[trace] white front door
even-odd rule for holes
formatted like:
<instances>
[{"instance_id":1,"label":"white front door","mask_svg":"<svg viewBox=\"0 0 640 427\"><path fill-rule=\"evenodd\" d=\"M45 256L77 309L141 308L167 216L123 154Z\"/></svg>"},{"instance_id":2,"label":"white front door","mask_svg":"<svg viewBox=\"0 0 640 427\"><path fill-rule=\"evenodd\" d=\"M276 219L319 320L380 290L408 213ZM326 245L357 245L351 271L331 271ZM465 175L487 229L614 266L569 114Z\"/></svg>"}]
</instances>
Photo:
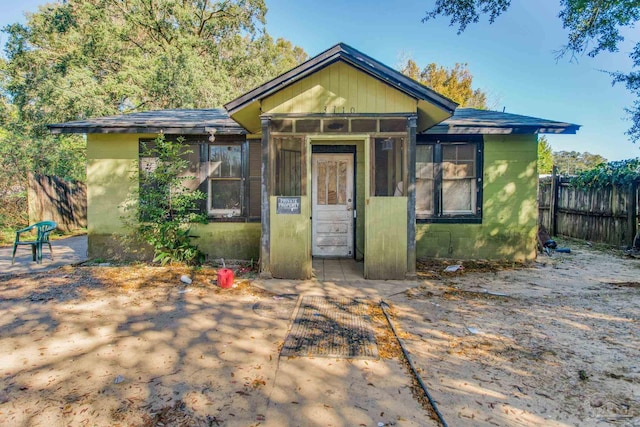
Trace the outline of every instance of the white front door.
<instances>
[{"instance_id":1,"label":"white front door","mask_svg":"<svg viewBox=\"0 0 640 427\"><path fill-rule=\"evenodd\" d=\"M355 202L353 196L353 154L323 154L312 154L312 256L339 257L353 257L353 223Z\"/></svg>"}]
</instances>

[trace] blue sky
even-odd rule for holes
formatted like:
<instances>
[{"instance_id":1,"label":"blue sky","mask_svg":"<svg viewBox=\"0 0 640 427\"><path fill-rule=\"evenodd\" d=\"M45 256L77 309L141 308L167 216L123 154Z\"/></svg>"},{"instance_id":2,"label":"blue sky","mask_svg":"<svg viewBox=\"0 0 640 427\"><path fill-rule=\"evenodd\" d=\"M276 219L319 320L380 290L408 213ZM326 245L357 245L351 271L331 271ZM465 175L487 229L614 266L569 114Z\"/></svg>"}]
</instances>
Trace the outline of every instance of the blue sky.
<instances>
[{"instance_id":1,"label":"blue sky","mask_svg":"<svg viewBox=\"0 0 640 427\"><path fill-rule=\"evenodd\" d=\"M601 155L610 160L620 160L640 156L640 144L633 144L624 133L631 125L623 108L632 106L634 98L622 85L611 86L611 77L603 71L628 71L632 65L627 54L640 37L638 28L625 32L626 40L616 54L602 53L597 58L581 57L571 63L567 57L556 61L555 53L566 40L566 33L557 17L560 0L514 1L508 12L489 25L486 17L459 36L444 17L424 24L420 20L434 2L411 0L400 2L376 0L354 0L350 1L326 0L268 0L267 30L273 37L283 37L302 47L311 57L339 42L344 42L393 67L398 67L401 58L412 57L420 67L432 62L451 68L456 62L466 63L474 78L474 86L487 92L495 108L509 112L580 124L583 128L575 135L548 135L553 150L584 151ZM24 20L24 12L35 11L44 0L23 0L19 2L4 2L0 7L0 25ZM2 46L6 40L4 33L0 38Z\"/></svg>"}]
</instances>

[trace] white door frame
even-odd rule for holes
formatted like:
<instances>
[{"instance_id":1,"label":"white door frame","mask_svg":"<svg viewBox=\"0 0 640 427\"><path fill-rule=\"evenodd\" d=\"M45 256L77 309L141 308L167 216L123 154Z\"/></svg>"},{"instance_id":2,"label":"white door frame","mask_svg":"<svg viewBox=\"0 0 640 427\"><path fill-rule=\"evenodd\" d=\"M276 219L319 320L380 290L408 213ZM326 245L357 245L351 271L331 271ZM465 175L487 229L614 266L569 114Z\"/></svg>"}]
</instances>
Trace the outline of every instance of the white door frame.
<instances>
[{"instance_id":1,"label":"white door frame","mask_svg":"<svg viewBox=\"0 0 640 427\"><path fill-rule=\"evenodd\" d=\"M312 256L325 257L341 257L350 258L354 257L354 211L356 204L355 197L354 167L355 153L312 153L311 159L312 189ZM343 196L343 203L318 205L318 162L325 160L346 161L345 192Z\"/></svg>"}]
</instances>

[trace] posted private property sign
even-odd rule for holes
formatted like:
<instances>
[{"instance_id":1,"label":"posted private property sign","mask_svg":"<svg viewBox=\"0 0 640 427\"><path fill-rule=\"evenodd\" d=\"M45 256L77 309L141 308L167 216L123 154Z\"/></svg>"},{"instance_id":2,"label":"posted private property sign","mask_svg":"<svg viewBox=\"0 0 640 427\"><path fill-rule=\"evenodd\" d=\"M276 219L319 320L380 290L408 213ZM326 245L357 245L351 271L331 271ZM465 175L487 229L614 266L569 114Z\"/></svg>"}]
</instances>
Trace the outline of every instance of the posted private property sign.
<instances>
[{"instance_id":1,"label":"posted private property sign","mask_svg":"<svg viewBox=\"0 0 640 427\"><path fill-rule=\"evenodd\" d=\"M301 206L300 208L301 198L299 197L277 197L277 201L276 212L278 214L301 214Z\"/></svg>"}]
</instances>

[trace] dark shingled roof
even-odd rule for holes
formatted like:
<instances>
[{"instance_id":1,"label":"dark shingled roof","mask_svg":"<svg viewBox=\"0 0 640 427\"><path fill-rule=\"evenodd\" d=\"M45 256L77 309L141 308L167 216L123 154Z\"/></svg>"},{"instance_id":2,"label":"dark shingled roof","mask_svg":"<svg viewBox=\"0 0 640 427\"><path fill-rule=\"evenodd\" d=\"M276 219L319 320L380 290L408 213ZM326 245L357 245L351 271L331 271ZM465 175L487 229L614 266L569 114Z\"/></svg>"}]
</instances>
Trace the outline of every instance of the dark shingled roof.
<instances>
[{"instance_id":1,"label":"dark shingled roof","mask_svg":"<svg viewBox=\"0 0 640 427\"><path fill-rule=\"evenodd\" d=\"M534 134L541 133L564 134L575 134L580 125L502 112L469 108L458 108L450 118L427 130L424 134Z\"/></svg>"},{"instance_id":2,"label":"dark shingled roof","mask_svg":"<svg viewBox=\"0 0 640 427\"><path fill-rule=\"evenodd\" d=\"M247 134L246 130L232 119L224 109L194 109L190 110L159 110L105 117L47 125L52 134L71 133L150 133L154 134L162 132L166 134L206 134L215 128L217 134ZM538 133L575 134L580 125L514 114L468 108L457 108L452 117L423 133L426 134L534 134Z\"/></svg>"},{"instance_id":3,"label":"dark shingled roof","mask_svg":"<svg viewBox=\"0 0 640 427\"><path fill-rule=\"evenodd\" d=\"M47 125L52 134L69 133L82 133L86 134L97 133L158 133L162 132L166 134L207 134L214 128L217 134L247 134L246 130L233 120L224 109L175 109L167 110L150 111L90 119Z\"/></svg>"},{"instance_id":4,"label":"dark shingled roof","mask_svg":"<svg viewBox=\"0 0 640 427\"><path fill-rule=\"evenodd\" d=\"M307 76L340 60L344 61L374 76L390 85L416 99L427 100L445 110L451 112L457 107L457 103L451 100L367 55L344 43L339 43L334 46L283 74L226 104L225 108L232 114L258 99L262 99Z\"/></svg>"}]
</instances>

